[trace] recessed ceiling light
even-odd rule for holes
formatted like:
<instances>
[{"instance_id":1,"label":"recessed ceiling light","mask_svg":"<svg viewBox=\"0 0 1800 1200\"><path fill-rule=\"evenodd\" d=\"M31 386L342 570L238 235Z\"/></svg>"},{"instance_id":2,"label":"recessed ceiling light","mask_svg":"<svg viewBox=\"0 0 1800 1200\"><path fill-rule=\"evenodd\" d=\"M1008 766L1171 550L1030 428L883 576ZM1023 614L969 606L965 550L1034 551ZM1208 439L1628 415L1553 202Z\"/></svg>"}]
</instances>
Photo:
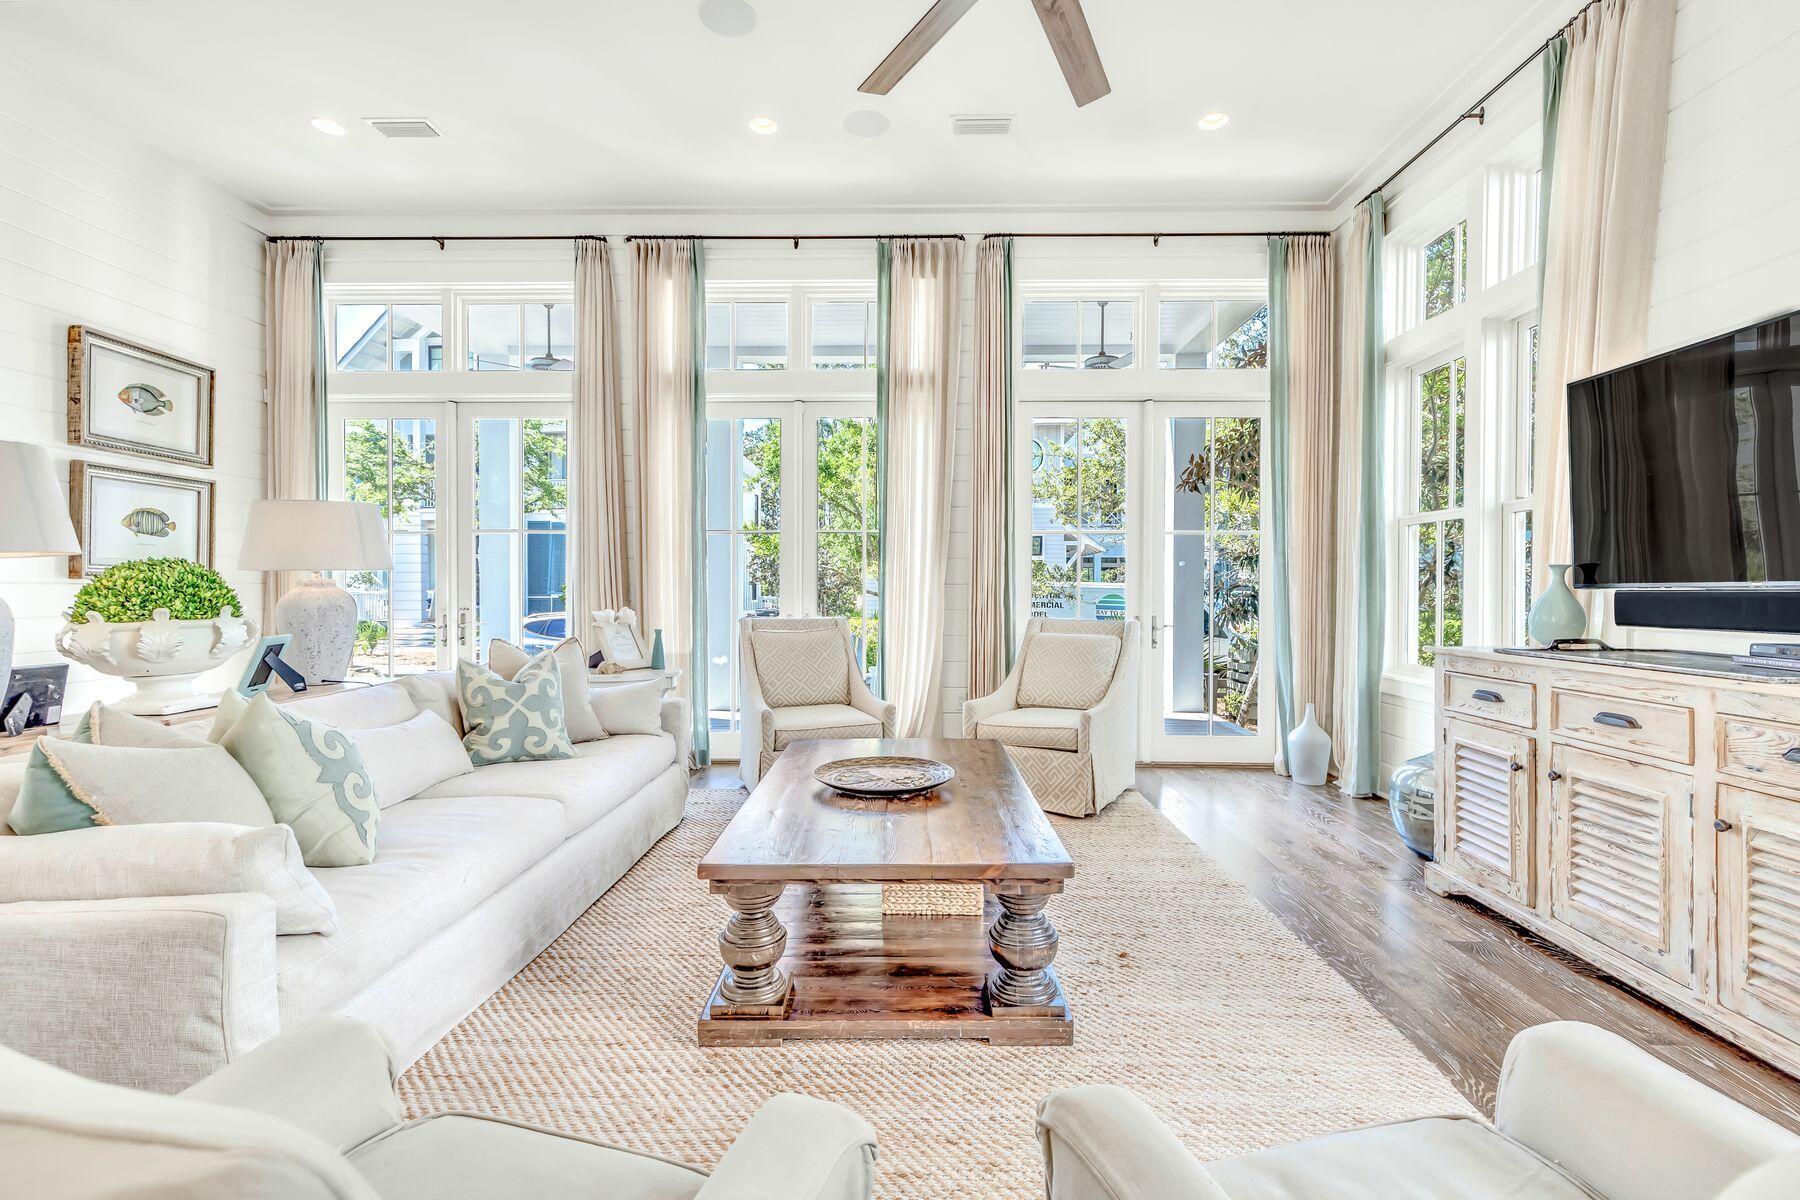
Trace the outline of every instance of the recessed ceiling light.
<instances>
[{"instance_id":1,"label":"recessed ceiling light","mask_svg":"<svg viewBox=\"0 0 1800 1200\"><path fill-rule=\"evenodd\" d=\"M1230 119L1227 113L1221 112L1210 112L1200 117L1198 121L1198 127L1203 130L1210 131L1218 130L1226 125Z\"/></svg>"},{"instance_id":2,"label":"recessed ceiling light","mask_svg":"<svg viewBox=\"0 0 1800 1200\"><path fill-rule=\"evenodd\" d=\"M877 137L885 133L890 128L890 120L886 115L874 110L860 110L850 113L843 122L845 130L856 137L870 138Z\"/></svg>"},{"instance_id":3,"label":"recessed ceiling light","mask_svg":"<svg viewBox=\"0 0 1800 1200\"><path fill-rule=\"evenodd\" d=\"M335 120L327 117L318 117L311 120L310 125L320 133L336 137L340 137L346 134L345 128Z\"/></svg>"},{"instance_id":4,"label":"recessed ceiling light","mask_svg":"<svg viewBox=\"0 0 1800 1200\"><path fill-rule=\"evenodd\" d=\"M714 33L727 37L742 37L753 31L757 19L755 11L745 0L705 0L699 6L699 15L703 24Z\"/></svg>"},{"instance_id":5,"label":"recessed ceiling light","mask_svg":"<svg viewBox=\"0 0 1800 1200\"><path fill-rule=\"evenodd\" d=\"M751 131L764 135L774 134L778 128L776 121L771 117L759 116L748 121L748 126Z\"/></svg>"}]
</instances>

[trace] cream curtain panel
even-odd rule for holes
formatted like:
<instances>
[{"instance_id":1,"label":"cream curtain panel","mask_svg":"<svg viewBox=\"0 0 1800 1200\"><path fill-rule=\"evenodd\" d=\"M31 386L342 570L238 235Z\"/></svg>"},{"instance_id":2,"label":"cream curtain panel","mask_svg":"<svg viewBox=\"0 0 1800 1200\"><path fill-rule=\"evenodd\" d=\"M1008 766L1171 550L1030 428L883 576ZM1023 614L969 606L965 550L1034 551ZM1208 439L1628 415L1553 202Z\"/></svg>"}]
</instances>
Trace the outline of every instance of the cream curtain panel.
<instances>
[{"instance_id":1,"label":"cream curtain panel","mask_svg":"<svg viewBox=\"0 0 1800 1200\"><path fill-rule=\"evenodd\" d=\"M272 499L317 499L326 496L325 409L326 362L322 292L322 247L316 238L272 241L265 245L265 282L266 496ZM264 578L263 629L273 631L275 607L297 577L295 572L267 572Z\"/></svg>"},{"instance_id":2,"label":"cream curtain panel","mask_svg":"<svg viewBox=\"0 0 1800 1200\"><path fill-rule=\"evenodd\" d=\"M588 629L589 613L596 609L617 609L631 604L617 336L617 318L610 248L605 238L580 238L575 243L574 307L573 460L580 466L570 477L572 524L578 535L572 549L573 563L569 629L572 633Z\"/></svg>"},{"instance_id":3,"label":"cream curtain panel","mask_svg":"<svg viewBox=\"0 0 1800 1200\"><path fill-rule=\"evenodd\" d=\"M884 383L881 554L883 697L897 706L896 734L907 738L935 733L939 725L944 590L947 563L959 357L962 242L958 239L896 239L889 244L887 345L882 364Z\"/></svg>"},{"instance_id":4,"label":"cream curtain panel","mask_svg":"<svg viewBox=\"0 0 1800 1200\"><path fill-rule=\"evenodd\" d=\"M1665 142L1676 0L1599 0L1569 26L1552 145L1546 148L1546 161L1554 163L1547 213L1539 363L1533 527L1533 586L1540 593L1549 582L1548 563L1571 561L1566 386L1572 381L1640 357L1644 351Z\"/></svg>"},{"instance_id":5,"label":"cream curtain panel","mask_svg":"<svg viewBox=\"0 0 1800 1200\"><path fill-rule=\"evenodd\" d=\"M1285 739L1310 703L1322 728L1332 731L1336 518L1336 267L1330 235L1307 235L1273 239L1271 278L1272 388L1274 507L1273 515L1277 710L1276 768L1286 773Z\"/></svg>"},{"instance_id":6,"label":"cream curtain panel","mask_svg":"<svg viewBox=\"0 0 1800 1200\"><path fill-rule=\"evenodd\" d=\"M1010 471L1013 450L1011 300L1011 237L986 237L978 247L974 299L974 390L971 539L971 628L968 697L979 698L994 693L1008 674L1012 641L1009 579L1011 538Z\"/></svg>"},{"instance_id":7,"label":"cream curtain panel","mask_svg":"<svg viewBox=\"0 0 1800 1200\"><path fill-rule=\"evenodd\" d=\"M704 515L703 496L704 384L696 353L697 339L703 337L704 292L699 243L686 239L648 239L631 242L634 315L632 357L636 408L633 434L636 523L631 542L638 567L637 606L644 631L663 629L669 666L682 670L682 689L692 702L695 729L694 754L698 766L710 761L707 702L703 570L704 539L696 531Z\"/></svg>"},{"instance_id":8,"label":"cream curtain panel","mask_svg":"<svg viewBox=\"0 0 1800 1200\"><path fill-rule=\"evenodd\" d=\"M1335 599L1332 704L1333 770L1341 790L1356 796L1376 794L1380 786L1380 690L1383 650L1384 528L1380 502L1383 466L1381 417L1383 364L1382 267L1385 215L1382 198L1378 193L1356 209L1347 236L1338 238L1339 384L1337 399L1336 572L1339 585Z\"/></svg>"}]
</instances>

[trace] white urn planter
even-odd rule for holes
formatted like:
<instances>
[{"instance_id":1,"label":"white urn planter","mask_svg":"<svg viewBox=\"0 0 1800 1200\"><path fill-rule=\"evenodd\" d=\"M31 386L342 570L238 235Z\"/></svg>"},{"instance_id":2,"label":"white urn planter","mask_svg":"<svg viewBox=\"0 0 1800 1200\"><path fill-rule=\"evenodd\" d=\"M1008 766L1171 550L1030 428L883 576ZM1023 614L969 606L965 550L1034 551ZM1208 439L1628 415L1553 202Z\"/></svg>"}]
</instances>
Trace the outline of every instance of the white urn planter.
<instances>
[{"instance_id":1,"label":"white urn planter","mask_svg":"<svg viewBox=\"0 0 1800 1200\"><path fill-rule=\"evenodd\" d=\"M90 610L85 622L68 621L56 637L56 648L66 657L104 673L133 681L136 690L117 705L126 711L142 715L169 715L212 706L218 697L197 690L194 677L219 666L258 637L258 627L251 619L232 616L226 608L215 618L199 620L172 620L167 609L157 608L149 621L109 623Z\"/></svg>"}]
</instances>

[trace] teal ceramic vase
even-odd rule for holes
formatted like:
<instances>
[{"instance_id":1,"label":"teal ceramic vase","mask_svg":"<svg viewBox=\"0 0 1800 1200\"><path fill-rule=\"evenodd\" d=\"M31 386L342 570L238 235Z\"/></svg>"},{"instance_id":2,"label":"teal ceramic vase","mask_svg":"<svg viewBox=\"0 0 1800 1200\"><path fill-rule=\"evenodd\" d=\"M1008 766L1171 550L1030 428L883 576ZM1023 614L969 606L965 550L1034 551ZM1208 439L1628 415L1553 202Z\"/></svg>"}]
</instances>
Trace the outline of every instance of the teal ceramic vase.
<instances>
[{"instance_id":1,"label":"teal ceramic vase","mask_svg":"<svg viewBox=\"0 0 1800 1200\"><path fill-rule=\"evenodd\" d=\"M1550 584L1532 606L1528 620L1528 633L1533 641L1544 647L1553 647L1559 642L1579 640L1586 636L1587 612L1566 582L1570 564L1553 564L1549 566Z\"/></svg>"},{"instance_id":2,"label":"teal ceramic vase","mask_svg":"<svg viewBox=\"0 0 1800 1200\"><path fill-rule=\"evenodd\" d=\"M660 671L666 669L666 659L662 629L658 628L654 632L653 644L650 656L650 668Z\"/></svg>"}]
</instances>

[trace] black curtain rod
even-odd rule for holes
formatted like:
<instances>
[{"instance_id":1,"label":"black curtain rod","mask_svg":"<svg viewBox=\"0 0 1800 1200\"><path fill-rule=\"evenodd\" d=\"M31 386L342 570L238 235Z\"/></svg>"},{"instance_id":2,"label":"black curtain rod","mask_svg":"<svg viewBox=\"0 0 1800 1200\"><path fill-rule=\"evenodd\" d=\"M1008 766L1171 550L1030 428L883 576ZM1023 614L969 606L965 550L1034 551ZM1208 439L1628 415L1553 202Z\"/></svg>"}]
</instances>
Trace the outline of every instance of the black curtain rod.
<instances>
[{"instance_id":1,"label":"black curtain rod","mask_svg":"<svg viewBox=\"0 0 1800 1200\"><path fill-rule=\"evenodd\" d=\"M1250 238L1291 237L1315 235L1328 236L1330 231L1306 230L1302 231L1258 231L1244 232L1222 231L1192 232L1044 232L1012 233L985 235L992 237L1075 239L1096 238L1150 238L1155 245L1165 238Z\"/></svg>"},{"instance_id":2,"label":"black curtain rod","mask_svg":"<svg viewBox=\"0 0 1800 1200\"><path fill-rule=\"evenodd\" d=\"M1376 194L1384 191L1402 174L1416 163L1465 122L1472 119L1481 124L1485 123L1485 104L1536 61L1556 39L1563 36L1583 14L1601 0L1587 0L1559 29L1537 47L1520 63L1447 126L1364 197L1362 203L1366 202Z\"/></svg>"},{"instance_id":3,"label":"black curtain rod","mask_svg":"<svg viewBox=\"0 0 1800 1200\"><path fill-rule=\"evenodd\" d=\"M442 250L449 241L571 241L586 237L604 241L609 237L601 234L562 235L544 234L516 234L512 235L269 235L265 240L270 243L297 241L332 242L435 242ZM804 240L879 240L889 238L911 238L934 237L966 240L964 234L896 235L881 234L723 235L683 235L630 235L623 239L626 243L667 238L713 241L787 241L797 243Z\"/></svg>"}]
</instances>

